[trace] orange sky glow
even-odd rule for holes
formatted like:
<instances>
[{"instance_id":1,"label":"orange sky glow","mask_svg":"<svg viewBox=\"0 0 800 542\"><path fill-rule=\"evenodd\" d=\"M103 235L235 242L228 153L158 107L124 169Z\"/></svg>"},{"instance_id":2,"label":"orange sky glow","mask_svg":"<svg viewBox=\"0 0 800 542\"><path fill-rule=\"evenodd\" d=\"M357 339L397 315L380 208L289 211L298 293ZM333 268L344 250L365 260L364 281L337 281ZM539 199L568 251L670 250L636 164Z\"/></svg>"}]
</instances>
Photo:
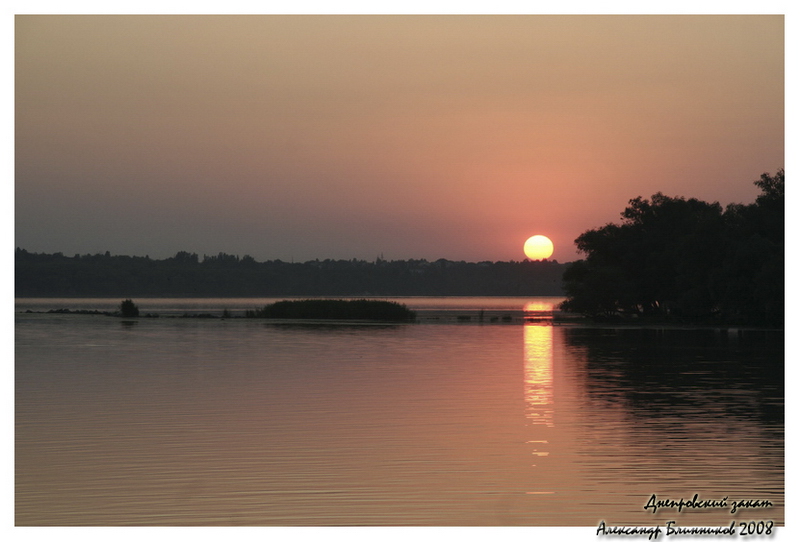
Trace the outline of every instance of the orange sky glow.
<instances>
[{"instance_id":1,"label":"orange sky glow","mask_svg":"<svg viewBox=\"0 0 800 542\"><path fill-rule=\"evenodd\" d=\"M521 16L32 16L15 17L15 244L32 252L131 254L163 259L179 252L249 254L258 260L375 259L523 260L522 244L533 234L547 235L555 244L552 260L577 260L573 240L583 232L616 221L630 198L657 193L730 203L752 203L758 193L753 181L784 166L784 16Z\"/></svg>"}]
</instances>

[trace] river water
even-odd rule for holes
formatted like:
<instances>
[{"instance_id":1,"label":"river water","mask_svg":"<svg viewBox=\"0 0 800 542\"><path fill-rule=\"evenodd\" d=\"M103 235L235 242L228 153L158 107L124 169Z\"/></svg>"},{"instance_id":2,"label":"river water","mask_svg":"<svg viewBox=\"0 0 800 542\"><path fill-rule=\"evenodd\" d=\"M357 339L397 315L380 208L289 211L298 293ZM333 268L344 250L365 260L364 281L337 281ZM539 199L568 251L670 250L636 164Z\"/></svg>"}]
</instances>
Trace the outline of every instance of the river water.
<instances>
[{"instance_id":1,"label":"river water","mask_svg":"<svg viewBox=\"0 0 800 542\"><path fill-rule=\"evenodd\" d=\"M120 300L17 300L15 318L15 520L17 525L200 525L555 526L652 525L674 520L681 525L727 525L732 522L784 521L784 397L782 332L744 329L612 328L550 321L555 298L408 298L399 300L418 312L419 323L394 325L360 324L279 324L243 318L176 318L170 316L228 312L233 317L270 300L234 299L136 300L141 310L161 317L129 320L98 315L50 314L39 312L58 308L113 310ZM723 502L725 507L644 509L650 499L693 499ZM743 499L759 506L730 513L732 503Z\"/></svg>"}]
</instances>

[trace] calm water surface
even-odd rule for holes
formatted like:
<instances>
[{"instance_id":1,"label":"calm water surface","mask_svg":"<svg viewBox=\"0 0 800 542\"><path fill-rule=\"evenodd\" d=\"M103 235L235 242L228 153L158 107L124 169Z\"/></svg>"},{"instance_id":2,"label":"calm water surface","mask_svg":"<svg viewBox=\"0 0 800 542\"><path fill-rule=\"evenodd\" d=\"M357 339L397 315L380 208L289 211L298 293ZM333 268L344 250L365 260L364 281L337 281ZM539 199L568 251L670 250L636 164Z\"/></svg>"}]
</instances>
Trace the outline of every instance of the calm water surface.
<instances>
[{"instance_id":1,"label":"calm water surface","mask_svg":"<svg viewBox=\"0 0 800 542\"><path fill-rule=\"evenodd\" d=\"M16 300L16 525L540 525L656 524L675 518L682 525L728 525L732 518L784 520L783 333L740 330L621 329L543 325L541 320L524 321L525 311L549 311L556 300L511 298L402 299L420 312L421 325L279 325L244 319L141 318L133 321L97 316L24 313L61 307L113 310L116 300ZM732 517L727 510L645 512L643 508L653 493L660 498L691 498L696 492L704 499L759 499L772 501L772 508L742 511ZM262 305L262 300L136 300L143 312L173 314L244 310Z\"/></svg>"}]
</instances>

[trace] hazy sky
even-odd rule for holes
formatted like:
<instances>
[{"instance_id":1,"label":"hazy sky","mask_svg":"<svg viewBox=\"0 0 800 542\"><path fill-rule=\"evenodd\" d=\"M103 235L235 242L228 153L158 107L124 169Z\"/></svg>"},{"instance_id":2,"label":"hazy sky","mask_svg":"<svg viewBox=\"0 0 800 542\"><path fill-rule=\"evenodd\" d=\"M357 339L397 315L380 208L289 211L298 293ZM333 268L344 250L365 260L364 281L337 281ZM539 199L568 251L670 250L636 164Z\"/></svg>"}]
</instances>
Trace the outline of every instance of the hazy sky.
<instances>
[{"instance_id":1,"label":"hazy sky","mask_svg":"<svg viewBox=\"0 0 800 542\"><path fill-rule=\"evenodd\" d=\"M759 191L751 182L784 166L784 18L780 16L16 16L16 120L15 243L32 252L131 254L162 258L181 252L249 254L258 260L375 259L523 260L523 241L534 233L550 236L559 262L577 259L573 240L584 231L617 220L629 199L658 192L721 202L752 202Z\"/></svg>"}]
</instances>

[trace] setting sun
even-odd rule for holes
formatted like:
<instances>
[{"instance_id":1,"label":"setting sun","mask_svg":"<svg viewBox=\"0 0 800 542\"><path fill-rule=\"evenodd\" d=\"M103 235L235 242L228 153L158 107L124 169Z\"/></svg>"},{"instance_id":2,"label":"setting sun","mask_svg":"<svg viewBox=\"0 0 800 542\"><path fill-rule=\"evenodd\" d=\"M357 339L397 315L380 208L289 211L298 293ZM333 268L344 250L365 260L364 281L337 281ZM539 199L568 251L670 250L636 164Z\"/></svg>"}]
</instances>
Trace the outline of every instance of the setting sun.
<instances>
[{"instance_id":1,"label":"setting sun","mask_svg":"<svg viewBox=\"0 0 800 542\"><path fill-rule=\"evenodd\" d=\"M526 256L531 260L536 260L547 259L553 254L554 246L552 242L548 237L541 235L535 235L526 240L524 247L524 251Z\"/></svg>"}]
</instances>

